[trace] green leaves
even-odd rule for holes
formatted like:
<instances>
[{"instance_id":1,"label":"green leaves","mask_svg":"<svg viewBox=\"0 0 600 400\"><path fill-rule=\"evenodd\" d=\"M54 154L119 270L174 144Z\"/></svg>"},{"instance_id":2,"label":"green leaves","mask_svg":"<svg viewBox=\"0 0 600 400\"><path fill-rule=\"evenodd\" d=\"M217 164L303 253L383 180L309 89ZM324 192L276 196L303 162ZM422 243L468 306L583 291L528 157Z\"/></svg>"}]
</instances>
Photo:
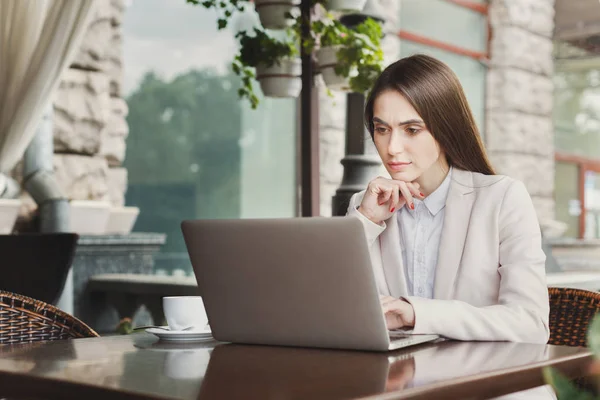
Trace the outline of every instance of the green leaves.
<instances>
[{"instance_id":1,"label":"green leaves","mask_svg":"<svg viewBox=\"0 0 600 400\"><path fill-rule=\"evenodd\" d=\"M370 90L383 68L383 54L380 44L382 34L381 25L370 18L351 30L327 13L327 17L312 22L309 37L301 43L303 52L310 55L318 43L322 47L339 46L337 53L338 65L334 68L337 74L348 79L352 92L364 93ZM260 64L269 67L280 63L282 59L298 56L303 19L299 16L295 16L291 13L286 13L286 18L295 19L293 25L287 29L288 39L280 40L274 38L263 29L254 28L253 32L239 32L236 36L240 44L240 50L232 65L232 71L242 79L242 86L238 92L240 97L246 97L255 109L258 103L258 99L253 90L252 81L255 77L252 69ZM186 0L188 4L200 5L205 8L217 11L217 26L219 30L225 29L236 11L243 11L249 0ZM328 0L312 0L312 6L319 4L326 7Z\"/></svg>"},{"instance_id":2,"label":"green leaves","mask_svg":"<svg viewBox=\"0 0 600 400\"><path fill-rule=\"evenodd\" d=\"M253 69L259 65L264 65L268 67L278 64L285 58L291 58L297 56L298 52L293 38L288 40L278 40L269 35L266 31L256 28L250 36L245 30L235 34L240 44L240 51L232 64L232 69L235 74L241 77L242 81L242 87L237 91L240 98L247 98L254 110L258 105L259 101L257 96L255 95L252 83L256 77Z\"/></svg>"},{"instance_id":3,"label":"green leaves","mask_svg":"<svg viewBox=\"0 0 600 400\"><path fill-rule=\"evenodd\" d=\"M597 315L592 321L588 329L587 336L587 342L588 346L593 353L596 359L600 359L600 317Z\"/></svg>"},{"instance_id":4,"label":"green leaves","mask_svg":"<svg viewBox=\"0 0 600 400\"><path fill-rule=\"evenodd\" d=\"M253 83L256 77L253 69L243 64L239 55L237 55L232 65L232 70L236 75L240 76L242 84L241 85L237 92L240 98L247 98L250 103L252 109L256 109L259 102L258 98L254 92Z\"/></svg>"},{"instance_id":5,"label":"green leaves","mask_svg":"<svg viewBox=\"0 0 600 400\"><path fill-rule=\"evenodd\" d=\"M543 376L546 383L551 385L555 392L558 400L594 400L595 398L592 394L582 391L578 388L567 378L552 368L547 367L543 369Z\"/></svg>"},{"instance_id":6,"label":"green leaves","mask_svg":"<svg viewBox=\"0 0 600 400\"><path fill-rule=\"evenodd\" d=\"M132 333L133 331L131 318L124 318L119 321L119 322L115 330L117 334L126 335Z\"/></svg>"},{"instance_id":7,"label":"green leaves","mask_svg":"<svg viewBox=\"0 0 600 400\"><path fill-rule=\"evenodd\" d=\"M247 34L245 30L236 34L236 38L238 39L241 46L239 56L239 62L246 66L255 67L261 64L269 67L277 63L282 59L296 56L298 52L295 44L294 39L284 40L278 40L269 35L266 31L254 27L253 35Z\"/></svg>"},{"instance_id":8,"label":"green leaves","mask_svg":"<svg viewBox=\"0 0 600 400\"><path fill-rule=\"evenodd\" d=\"M546 383L552 386L559 400L594 400L595 398L591 393L581 390L571 381L566 377L551 367L543 368L543 376ZM587 333L587 344L594 355L596 360L600 359L600 315L596 315L589 326Z\"/></svg>"},{"instance_id":9,"label":"green leaves","mask_svg":"<svg viewBox=\"0 0 600 400\"><path fill-rule=\"evenodd\" d=\"M336 74L349 79L351 90L358 93L364 93L370 90L383 68L383 52L380 45L382 34L381 26L375 21L371 19L367 19L353 30L346 27L336 20L316 21L313 25L313 31L320 35L320 42L322 47L335 46L340 46L337 55L338 63L335 68Z\"/></svg>"},{"instance_id":10,"label":"green leaves","mask_svg":"<svg viewBox=\"0 0 600 400\"><path fill-rule=\"evenodd\" d=\"M186 0L186 3L196 5L200 5L207 9L214 9L218 13L217 26L219 30L221 30L227 27L229 21L235 11L243 11L246 4L248 4L249 0L202 0L204 1L196 0Z\"/></svg>"}]
</instances>

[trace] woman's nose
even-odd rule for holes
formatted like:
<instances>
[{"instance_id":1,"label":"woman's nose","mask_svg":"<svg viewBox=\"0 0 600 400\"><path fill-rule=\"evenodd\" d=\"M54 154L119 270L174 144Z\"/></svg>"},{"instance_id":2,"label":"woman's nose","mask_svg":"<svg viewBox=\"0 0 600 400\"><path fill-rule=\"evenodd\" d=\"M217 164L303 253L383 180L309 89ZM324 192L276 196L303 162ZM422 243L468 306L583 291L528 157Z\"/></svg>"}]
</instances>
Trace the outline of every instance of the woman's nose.
<instances>
[{"instance_id":1,"label":"woman's nose","mask_svg":"<svg viewBox=\"0 0 600 400\"><path fill-rule=\"evenodd\" d=\"M395 132L393 132L390 136L390 140L388 144L388 153L391 155L395 155L404 152L404 145L403 140L399 134Z\"/></svg>"}]
</instances>

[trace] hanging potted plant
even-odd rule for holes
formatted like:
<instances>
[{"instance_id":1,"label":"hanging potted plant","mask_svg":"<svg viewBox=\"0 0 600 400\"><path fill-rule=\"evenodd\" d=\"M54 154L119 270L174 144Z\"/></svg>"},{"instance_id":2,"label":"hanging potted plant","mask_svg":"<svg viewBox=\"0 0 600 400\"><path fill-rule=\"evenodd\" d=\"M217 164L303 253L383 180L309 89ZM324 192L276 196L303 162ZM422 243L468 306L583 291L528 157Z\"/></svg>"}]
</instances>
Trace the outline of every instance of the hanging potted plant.
<instances>
[{"instance_id":1,"label":"hanging potted plant","mask_svg":"<svg viewBox=\"0 0 600 400\"><path fill-rule=\"evenodd\" d=\"M334 11L340 11L344 12L353 11L362 11L365 6L367 0L316 0L315 2L324 6L327 10Z\"/></svg>"},{"instance_id":2,"label":"hanging potted plant","mask_svg":"<svg viewBox=\"0 0 600 400\"><path fill-rule=\"evenodd\" d=\"M236 35L241 45L239 54L235 58L231 68L242 79L242 86L238 91L239 97L246 97L250 102L252 108L256 108L259 102L253 87L253 81L257 79L264 95L270 97L297 97L300 93L302 85L301 77L302 69L295 38L284 40L275 39L264 31L254 28L254 35L249 35L243 30Z\"/></svg>"},{"instance_id":3,"label":"hanging potted plant","mask_svg":"<svg viewBox=\"0 0 600 400\"><path fill-rule=\"evenodd\" d=\"M382 71L383 65L383 52L380 46L380 42L382 34L381 26L372 19L368 19L353 29L349 29L336 20L323 20L314 22L312 26L314 34L318 35L321 48L317 51L318 67L328 88L332 90L350 91L360 93L365 93L370 89L376 79Z\"/></svg>"},{"instance_id":4,"label":"hanging potted plant","mask_svg":"<svg viewBox=\"0 0 600 400\"><path fill-rule=\"evenodd\" d=\"M267 29L279 30L284 29L294 24L294 20L300 15L299 6L300 0L254 0L254 5L259 17L262 26ZM187 0L187 2L196 5L200 5L207 9L212 9L218 14L217 23L218 30L226 28L232 15L238 11L244 11L244 8L249 4L249 0Z\"/></svg>"},{"instance_id":5,"label":"hanging potted plant","mask_svg":"<svg viewBox=\"0 0 600 400\"><path fill-rule=\"evenodd\" d=\"M319 36L320 43L320 47L316 54L318 68L328 89L332 90L349 91L350 87L349 76L356 74L356 69L348 72L348 76L344 76L341 72L337 74L335 68L340 65L337 54L341 49L349 36L349 30L338 21L329 19L317 21L312 24L313 35Z\"/></svg>"},{"instance_id":6,"label":"hanging potted plant","mask_svg":"<svg viewBox=\"0 0 600 400\"><path fill-rule=\"evenodd\" d=\"M296 18L300 15L299 8L299 0L254 0L255 8L259 16L261 23L264 28L277 30L287 28L293 25Z\"/></svg>"}]
</instances>

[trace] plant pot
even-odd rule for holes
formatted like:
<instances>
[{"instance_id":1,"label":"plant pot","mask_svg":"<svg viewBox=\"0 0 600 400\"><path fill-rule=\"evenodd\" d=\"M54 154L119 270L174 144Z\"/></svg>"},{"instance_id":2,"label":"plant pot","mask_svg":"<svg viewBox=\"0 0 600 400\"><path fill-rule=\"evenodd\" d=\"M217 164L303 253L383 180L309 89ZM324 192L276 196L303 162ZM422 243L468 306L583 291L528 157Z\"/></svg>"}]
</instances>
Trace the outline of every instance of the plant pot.
<instances>
[{"instance_id":1,"label":"plant pot","mask_svg":"<svg viewBox=\"0 0 600 400\"><path fill-rule=\"evenodd\" d=\"M345 11L362 11L366 3L366 0L329 0L326 7L328 10Z\"/></svg>"},{"instance_id":2,"label":"plant pot","mask_svg":"<svg viewBox=\"0 0 600 400\"><path fill-rule=\"evenodd\" d=\"M287 12L297 16L299 15L298 0L255 0L255 8L259 16L260 21L264 28L277 30L280 29L284 29L294 24L294 19L286 18L285 16Z\"/></svg>"},{"instance_id":3,"label":"plant pot","mask_svg":"<svg viewBox=\"0 0 600 400\"><path fill-rule=\"evenodd\" d=\"M15 223L18 216L19 212L22 202L18 199L0 199L0 234L11 234Z\"/></svg>"},{"instance_id":4,"label":"plant pot","mask_svg":"<svg viewBox=\"0 0 600 400\"><path fill-rule=\"evenodd\" d=\"M107 234L117 234L124 235L130 233L136 221L139 214L139 207L111 207L108 221L105 232Z\"/></svg>"},{"instance_id":5,"label":"plant pot","mask_svg":"<svg viewBox=\"0 0 600 400\"><path fill-rule=\"evenodd\" d=\"M260 65L256 67L256 79L259 81L261 89L264 95L270 97L298 97L302 88L302 81L301 79L302 67L300 58L284 59L280 61L280 65L276 64L270 67Z\"/></svg>"},{"instance_id":6,"label":"plant pot","mask_svg":"<svg viewBox=\"0 0 600 400\"><path fill-rule=\"evenodd\" d=\"M81 235L95 235L104 234L106 229L110 213L111 205L109 202L95 201L87 201L73 200L69 202L71 211L70 220L71 231Z\"/></svg>"},{"instance_id":7,"label":"plant pot","mask_svg":"<svg viewBox=\"0 0 600 400\"><path fill-rule=\"evenodd\" d=\"M335 72L335 68L338 62L337 56L337 52L341 46L329 46L320 48L317 52L318 67L322 75L324 81L328 88L333 90L350 92L349 78L344 77L339 75Z\"/></svg>"}]
</instances>

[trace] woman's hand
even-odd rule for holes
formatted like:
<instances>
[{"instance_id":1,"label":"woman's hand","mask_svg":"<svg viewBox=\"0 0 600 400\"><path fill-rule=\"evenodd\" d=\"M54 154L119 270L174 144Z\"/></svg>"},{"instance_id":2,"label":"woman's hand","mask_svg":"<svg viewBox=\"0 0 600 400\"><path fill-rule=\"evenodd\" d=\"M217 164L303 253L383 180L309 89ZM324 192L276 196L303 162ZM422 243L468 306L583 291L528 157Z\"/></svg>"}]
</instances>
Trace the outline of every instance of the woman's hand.
<instances>
[{"instance_id":1,"label":"woman's hand","mask_svg":"<svg viewBox=\"0 0 600 400\"><path fill-rule=\"evenodd\" d=\"M386 392L397 391L405 388L414 379L415 373L415 359L411 357L407 359L401 359L392 363L389 367L388 378L385 386Z\"/></svg>"},{"instance_id":2,"label":"woman's hand","mask_svg":"<svg viewBox=\"0 0 600 400\"><path fill-rule=\"evenodd\" d=\"M388 330L392 330L396 329L414 327L415 321L415 317L414 310L411 304L404 300L395 298L388 296L380 296L380 299Z\"/></svg>"},{"instance_id":3,"label":"woman's hand","mask_svg":"<svg viewBox=\"0 0 600 400\"><path fill-rule=\"evenodd\" d=\"M419 184L415 182L406 182L379 177L370 182L358 210L367 218L373 222L381 225L383 221L391 217L395 211L406 205L414 209L413 196L420 199L424 199L424 195L419 191Z\"/></svg>"}]
</instances>

